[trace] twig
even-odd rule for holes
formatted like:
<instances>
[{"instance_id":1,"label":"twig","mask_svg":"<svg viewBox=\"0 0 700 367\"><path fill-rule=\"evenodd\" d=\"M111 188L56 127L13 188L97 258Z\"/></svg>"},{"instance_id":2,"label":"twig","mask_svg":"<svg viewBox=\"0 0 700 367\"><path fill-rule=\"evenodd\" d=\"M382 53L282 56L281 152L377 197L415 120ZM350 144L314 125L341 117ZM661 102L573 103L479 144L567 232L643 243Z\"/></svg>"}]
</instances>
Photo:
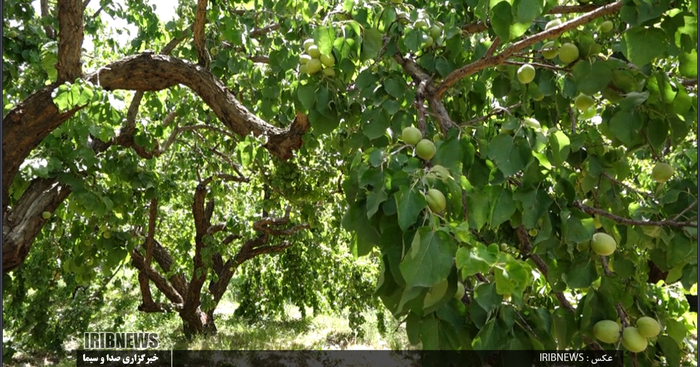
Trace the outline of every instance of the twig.
<instances>
[{"instance_id":1,"label":"twig","mask_svg":"<svg viewBox=\"0 0 700 367\"><path fill-rule=\"evenodd\" d=\"M264 28L255 29L250 33L250 37L252 38L256 38L268 33L269 33L280 28L280 24L278 23L273 23L273 24L263 27Z\"/></svg>"},{"instance_id":2,"label":"twig","mask_svg":"<svg viewBox=\"0 0 700 367\"><path fill-rule=\"evenodd\" d=\"M656 221L634 220L618 216L601 209L591 207L583 204L579 201L574 201L573 206L580 209L586 213L591 215L595 214L603 216L611 219L618 223L626 225L651 226L663 226L676 228L689 227L697 228L697 221L687 221L681 222L673 220Z\"/></svg>"},{"instance_id":3,"label":"twig","mask_svg":"<svg viewBox=\"0 0 700 367\"><path fill-rule=\"evenodd\" d=\"M616 309L619 317L623 326L624 327L628 327L629 325L627 321L628 316L624 309L622 305L618 302L615 306Z\"/></svg>"},{"instance_id":4,"label":"twig","mask_svg":"<svg viewBox=\"0 0 700 367\"><path fill-rule=\"evenodd\" d=\"M672 219L675 220L673 221L677 220L684 214L689 210L693 208L696 208L698 203L697 198L692 204L687 207Z\"/></svg>"},{"instance_id":5,"label":"twig","mask_svg":"<svg viewBox=\"0 0 700 367\"><path fill-rule=\"evenodd\" d=\"M487 50L485 54L487 56L491 56L493 55L500 44L500 37L496 37L493 41L492 43Z\"/></svg>"},{"instance_id":6,"label":"twig","mask_svg":"<svg viewBox=\"0 0 700 367\"><path fill-rule=\"evenodd\" d=\"M460 124L460 126L466 126L475 124L484 121L493 116L498 115L505 113L510 113L511 110L517 108L521 105L521 101L510 106L496 108L490 112L486 115Z\"/></svg>"},{"instance_id":7,"label":"twig","mask_svg":"<svg viewBox=\"0 0 700 367\"><path fill-rule=\"evenodd\" d=\"M606 276L610 276L614 274L613 273L609 268L606 256L601 256L601 262L603 269L603 271Z\"/></svg>"},{"instance_id":8,"label":"twig","mask_svg":"<svg viewBox=\"0 0 700 367\"><path fill-rule=\"evenodd\" d=\"M514 65L520 65L529 64L533 66L533 67L549 69L559 71L568 72L572 71L569 68L561 67L553 65L534 62L527 62L508 61L504 61L503 64Z\"/></svg>"},{"instance_id":9,"label":"twig","mask_svg":"<svg viewBox=\"0 0 700 367\"><path fill-rule=\"evenodd\" d=\"M653 194L645 192L635 189L632 187L616 179L606 172L603 172L603 176L604 176L612 182L619 185L632 192L636 193L649 199L653 199Z\"/></svg>"},{"instance_id":10,"label":"twig","mask_svg":"<svg viewBox=\"0 0 700 367\"><path fill-rule=\"evenodd\" d=\"M268 56L248 56L247 59L252 61L256 63L263 63L268 64L269 62L270 61Z\"/></svg>"}]
</instances>

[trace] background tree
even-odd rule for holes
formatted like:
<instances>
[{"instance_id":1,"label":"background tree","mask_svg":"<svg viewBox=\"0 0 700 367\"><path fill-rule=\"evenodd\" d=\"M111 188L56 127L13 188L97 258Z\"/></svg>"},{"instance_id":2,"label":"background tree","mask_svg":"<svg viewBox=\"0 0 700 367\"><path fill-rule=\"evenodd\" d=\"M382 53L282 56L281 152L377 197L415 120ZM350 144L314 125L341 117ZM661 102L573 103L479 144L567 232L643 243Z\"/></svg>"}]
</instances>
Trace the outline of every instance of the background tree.
<instances>
[{"instance_id":1,"label":"background tree","mask_svg":"<svg viewBox=\"0 0 700 367\"><path fill-rule=\"evenodd\" d=\"M206 13L207 2L181 5L180 19L167 24L176 37L167 36L151 5L105 3L93 14L85 15L83 2L60 2L54 11L46 3L44 19L37 18L28 1L4 3L10 20L20 22L22 32L7 30L6 52L16 63L6 63L4 161L9 185L4 185L4 271L8 327L19 333L28 332L32 343L54 350L59 348L66 336L84 331L92 315L104 304L105 292L116 271L127 262L138 270L142 301L138 309L145 312L178 311L187 335L216 331L213 313L240 264L259 255L281 252L293 246L304 247L271 262L258 262L241 297L248 302L239 312L252 318L278 313L289 298L305 313L306 308L340 310L350 307L353 327L362 324L367 306L375 305L367 280L346 274L372 273L373 265L350 262L342 248L344 234L339 233L341 212L337 175L333 158L319 153L316 158L292 158L309 124L305 116L287 108L276 128L251 113L261 109L254 103L244 107L223 82L239 88L249 84L251 94L237 97L256 99L251 80L261 81L268 67L245 59L210 70L183 60L199 53L194 45L178 46L193 33L199 45L206 20L198 11ZM124 18L139 27L139 34L128 46L115 43L104 16ZM224 10L244 26L258 24L257 12L215 8L208 16L216 18ZM68 307L81 322L66 328L54 320ZM81 54L82 33L92 36L92 52ZM278 277L276 281L256 285L255 272ZM308 143L302 150L307 156L320 150L318 144ZM82 59L97 71L84 76ZM155 70L161 70L145 79L136 70ZM53 28L58 28L58 42L46 39ZM44 312L44 306L58 301L56 311ZM163 51L138 53L147 45ZM207 64L208 51L201 51L200 64ZM217 115L228 121L228 127L216 123ZM58 25L49 19L58 13ZM39 89L27 98L27 89ZM242 73L228 72L229 65ZM21 267L29 254L29 265ZM299 233L309 229L314 235ZM337 288L358 292L338 292Z\"/></svg>"},{"instance_id":2,"label":"background tree","mask_svg":"<svg viewBox=\"0 0 700 367\"><path fill-rule=\"evenodd\" d=\"M150 6L128 2L126 9L107 2L99 13L84 16L80 1L58 1L58 24L39 23L21 2L12 3L13 18L28 24L8 51L17 62L16 77L20 81L5 98L3 150L3 272L19 267L50 215L59 207L64 219L94 229L104 237L92 248L116 265L127 257L153 282L196 332L207 330L209 310L233 266L265 237L264 249L283 249L282 236L331 239L338 223L353 234L351 254L376 258L381 264L376 293L388 310L405 323L409 339L425 349L490 349L623 348L637 353L630 363L652 365L662 355L669 364L679 364L688 348L687 302L677 296L697 285L697 4L691 2L597 1L578 5L538 0L421 2L286 2L264 1L242 4L197 1L178 4L178 19L161 26ZM131 20L140 31L126 48L105 37L94 37L88 75L82 72L80 44L84 33L101 35L101 12ZM608 319L628 329L644 315L659 320L662 332L637 346L594 335L593 326ZM180 215L161 227L168 242L155 238L160 209ZM171 272L160 254L166 250L189 259ZM48 29L58 29L58 46L48 40ZM160 264L161 276L149 270L151 257ZM131 96L121 90L135 91L128 108L117 100ZM419 136L402 135L408 126L417 127ZM199 294L207 279L212 298ZM260 277L251 276L245 287L260 283ZM341 192L348 206L335 201Z\"/></svg>"}]
</instances>

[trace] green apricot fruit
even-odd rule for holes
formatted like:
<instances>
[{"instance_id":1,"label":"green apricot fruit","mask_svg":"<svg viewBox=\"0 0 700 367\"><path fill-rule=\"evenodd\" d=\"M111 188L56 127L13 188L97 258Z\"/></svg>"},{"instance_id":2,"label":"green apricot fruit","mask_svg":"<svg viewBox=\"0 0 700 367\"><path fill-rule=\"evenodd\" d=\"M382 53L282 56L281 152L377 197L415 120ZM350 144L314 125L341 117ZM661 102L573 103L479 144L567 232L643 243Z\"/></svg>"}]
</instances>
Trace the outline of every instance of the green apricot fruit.
<instances>
[{"instance_id":1,"label":"green apricot fruit","mask_svg":"<svg viewBox=\"0 0 700 367\"><path fill-rule=\"evenodd\" d=\"M605 233L600 232L594 234L591 241L591 247L593 251L600 255L605 256L611 255L616 249L616 242L613 237Z\"/></svg>"},{"instance_id":2,"label":"green apricot fruit","mask_svg":"<svg viewBox=\"0 0 700 367\"><path fill-rule=\"evenodd\" d=\"M550 60L555 58L558 54L559 49L555 47L555 42L553 41L549 41L542 46L542 54L544 58Z\"/></svg>"},{"instance_id":3,"label":"green apricot fruit","mask_svg":"<svg viewBox=\"0 0 700 367\"><path fill-rule=\"evenodd\" d=\"M457 299L462 299L465 293L465 289L464 285L460 282L458 282L457 285L457 289L454 297Z\"/></svg>"},{"instance_id":4,"label":"green apricot fruit","mask_svg":"<svg viewBox=\"0 0 700 367\"><path fill-rule=\"evenodd\" d=\"M560 47L559 52L559 58L563 63L568 64L578 59L579 55L579 50L577 46L572 43L565 43Z\"/></svg>"},{"instance_id":5,"label":"green apricot fruit","mask_svg":"<svg viewBox=\"0 0 700 367\"><path fill-rule=\"evenodd\" d=\"M402 139L406 144L411 145L415 145L419 142L420 142L422 138L422 134L419 129L416 128L412 126L411 126L404 128L402 132Z\"/></svg>"},{"instance_id":6,"label":"green apricot fruit","mask_svg":"<svg viewBox=\"0 0 700 367\"><path fill-rule=\"evenodd\" d=\"M630 351L634 353L638 353L643 351L647 348L648 342L646 338L639 333L637 327L628 327L623 330L622 341L623 346Z\"/></svg>"},{"instance_id":7,"label":"green apricot fruit","mask_svg":"<svg viewBox=\"0 0 700 367\"><path fill-rule=\"evenodd\" d=\"M307 52L311 57L315 59L320 57L321 53L317 46L315 45L313 45L308 48Z\"/></svg>"},{"instance_id":8,"label":"green apricot fruit","mask_svg":"<svg viewBox=\"0 0 700 367\"><path fill-rule=\"evenodd\" d=\"M613 30L613 25L612 21L608 20L605 20L599 27L599 31L602 33L607 33Z\"/></svg>"},{"instance_id":9,"label":"green apricot fruit","mask_svg":"<svg viewBox=\"0 0 700 367\"><path fill-rule=\"evenodd\" d=\"M335 59L333 55L331 55L321 54L320 59L323 65L329 68L334 66L335 64Z\"/></svg>"},{"instance_id":10,"label":"green apricot fruit","mask_svg":"<svg viewBox=\"0 0 700 367\"><path fill-rule=\"evenodd\" d=\"M425 160L430 160L434 156L436 152L436 148L433 142L427 139L421 139L416 145L416 154L421 158Z\"/></svg>"},{"instance_id":11,"label":"green apricot fruit","mask_svg":"<svg viewBox=\"0 0 700 367\"><path fill-rule=\"evenodd\" d=\"M636 326L640 335L647 338L651 338L657 336L660 332L660 326L658 322L653 318L646 316L637 319Z\"/></svg>"},{"instance_id":12,"label":"green apricot fruit","mask_svg":"<svg viewBox=\"0 0 700 367\"><path fill-rule=\"evenodd\" d=\"M316 73L321 70L322 65L320 60L314 58L314 59L309 60L304 66L306 66L306 70L307 74L311 75Z\"/></svg>"},{"instance_id":13,"label":"green apricot fruit","mask_svg":"<svg viewBox=\"0 0 700 367\"><path fill-rule=\"evenodd\" d=\"M311 39L306 39L303 43L304 50L308 52L308 50L311 46L315 45L315 43L314 39L309 38Z\"/></svg>"},{"instance_id":14,"label":"green apricot fruit","mask_svg":"<svg viewBox=\"0 0 700 367\"><path fill-rule=\"evenodd\" d=\"M439 213L443 211L446 207L446 201L445 197L443 193L436 189L429 189L426 195L426 200L431 211L435 213Z\"/></svg>"},{"instance_id":15,"label":"green apricot fruit","mask_svg":"<svg viewBox=\"0 0 700 367\"><path fill-rule=\"evenodd\" d=\"M533 66L529 64L524 64L518 69L517 73L517 77L519 81L523 84L527 84L533 81L535 77L536 72Z\"/></svg>"},{"instance_id":16,"label":"green apricot fruit","mask_svg":"<svg viewBox=\"0 0 700 367\"><path fill-rule=\"evenodd\" d=\"M607 343L615 343L619 341L620 335L620 326L617 322L610 320L603 320L596 323L593 327L593 333L596 338L601 341Z\"/></svg>"},{"instance_id":17,"label":"green apricot fruit","mask_svg":"<svg viewBox=\"0 0 700 367\"><path fill-rule=\"evenodd\" d=\"M673 176L674 172L674 168L667 163L662 162L658 162L653 168L651 173L652 177L656 182L661 183L665 182Z\"/></svg>"},{"instance_id":18,"label":"green apricot fruit","mask_svg":"<svg viewBox=\"0 0 700 367\"><path fill-rule=\"evenodd\" d=\"M580 94L575 98L574 103L575 107L580 111L582 111L586 110L590 107L595 103L594 99L590 96L584 94Z\"/></svg>"}]
</instances>

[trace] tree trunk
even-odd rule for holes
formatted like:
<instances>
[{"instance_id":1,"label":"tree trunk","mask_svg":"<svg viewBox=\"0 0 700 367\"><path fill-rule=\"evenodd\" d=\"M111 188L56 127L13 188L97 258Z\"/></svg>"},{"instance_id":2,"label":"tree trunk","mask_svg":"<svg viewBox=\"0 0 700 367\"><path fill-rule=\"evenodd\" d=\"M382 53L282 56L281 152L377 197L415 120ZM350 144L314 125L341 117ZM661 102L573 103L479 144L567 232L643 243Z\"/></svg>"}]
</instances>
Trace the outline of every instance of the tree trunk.
<instances>
[{"instance_id":1,"label":"tree trunk","mask_svg":"<svg viewBox=\"0 0 700 367\"><path fill-rule=\"evenodd\" d=\"M190 339L197 335L214 335L217 331L214 320L213 311L205 313L198 308L193 312L187 312L183 309L179 314L183 322L183 330L186 337Z\"/></svg>"}]
</instances>

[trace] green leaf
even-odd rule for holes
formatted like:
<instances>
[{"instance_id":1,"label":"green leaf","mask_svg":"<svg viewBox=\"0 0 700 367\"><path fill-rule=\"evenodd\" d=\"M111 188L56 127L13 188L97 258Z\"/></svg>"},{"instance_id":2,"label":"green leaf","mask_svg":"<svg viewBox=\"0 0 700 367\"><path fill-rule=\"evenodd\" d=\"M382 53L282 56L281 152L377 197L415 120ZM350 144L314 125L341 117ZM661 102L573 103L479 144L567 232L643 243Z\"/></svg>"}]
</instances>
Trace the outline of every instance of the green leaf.
<instances>
[{"instance_id":1,"label":"green leaf","mask_svg":"<svg viewBox=\"0 0 700 367\"><path fill-rule=\"evenodd\" d=\"M319 49L322 54L330 55L332 53L333 43L335 36L335 31L333 28L321 26L314 30L313 35L314 40L316 45Z\"/></svg>"},{"instance_id":2,"label":"green leaf","mask_svg":"<svg viewBox=\"0 0 700 367\"><path fill-rule=\"evenodd\" d=\"M648 90L643 92L631 92L626 95L624 99L620 103L620 108L623 110L628 111L633 109L645 102L649 97L650 94Z\"/></svg>"},{"instance_id":3,"label":"green leaf","mask_svg":"<svg viewBox=\"0 0 700 367\"><path fill-rule=\"evenodd\" d=\"M439 329L439 321L432 317L424 318L420 325L420 333L423 350L439 350L439 337L438 333Z\"/></svg>"},{"instance_id":4,"label":"green leaf","mask_svg":"<svg viewBox=\"0 0 700 367\"><path fill-rule=\"evenodd\" d=\"M511 38L510 30L513 19L511 7L510 3L506 1L501 1L491 9L491 24L493 29L497 36L501 39L501 43L508 42Z\"/></svg>"},{"instance_id":5,"label":"green leaf","mask_svg":"<svg viewBox=\"0 0 700 367\"><path fill-rule=\"evenodd\" d=\"M429 308L433 306L442 300L446 294L447 289L449 284L447 279L444 280L431 287L428 291L424 299L423 308L424 310Z\"/></svg>"},{"instance_id":6,"label":"green leaf","mask_svg":"<svg viewBox=\"0 0 700 367\"><path fill-rule=\"evenodd\" d=\"M420 328L422 321L421 317L413 313L409 313L406 320L406 330L409 342L413 345L419 344L421 340L420 337Z\"/></svg>"},{"instance_id":7,"label":"green leaf","mask_svg":"<svg viewBox=\"0 0 700 367\"><path fill-rule=\"evenodd\" d=\"M512 197L512 193L507 189L500 187L496 187L492 193L492 202L493 204L490 215L490 227L495 228L512 217L516 210Z\"/></svg>"},{"instance_id":8,"label":"green leaf","mask_svg":"<svg viewBox=\"0 0 700 367\"><path fill-rule=\"evenodd\" d=\"M531 189L529 190L520 190L514 194L514 199L521 202L523 209L522 218L523 216L523 225L528 229L535 228L540 217L541 217L546 213L553 201L546 192L544 189Z\"/></svg>"},{"instance_id":9,"label":"green leaf","mask_svg":"<svg viewBox=\"0 0 700 367\"><path fill-rule=\"evenodd\" d=\"M353 203L343 217L342 222L343 227L350 231L356 232L357 236L355 245L356 247L357 256L363 256L369 253L374 246L380 242L381 235L372 222L367 217L366 212L365 201Z\"/></svg>"},{"instance_id":10,"label":"green leaf","mask_svg":"<svg viewBox=\"0 0 700 367\"><path fill-rule=\"evenodd\" d=\"M578 211L570 212L562 211L562 221L564 222L562 226L562 237L567 242L576 244L588 241L591 239L595 231L595 227L593 218Z\"/></svg>"},{"instance_id":11,"label":"green leaf","mask_svg":"<svg viewBox=\"0 0 700 367\"><path fill-rule=\"evenodd\" d=\"M513 0L513 6L516 10L515 21L519 23L530 23L534 20L541 15L544 7L544 2L541 0Z\"/></svg>"},{"instance_id":12,"label":"green leaf","mask_svg":"<svg viewBox=\"0 0 700 367\"><path fill-rule=\"evenodd\" d=\"M609 83L612 77L612 69L606 61L597 61L591 62L587 60L582 60L581 62L577 62L573 68L573 76L581 93L588 95L592 95L599 91L603 90Z\"/></svg>"},{"instance_id":13,"label":"green leaf","mask_svg":"<svg viewBox=\"0 0 700 367\"><path fill-rule=\"evenodd\" d=\"M479 273L487 273L498 261L498 249L491 246L488 247L481 243L477 243L470 248L460 247L457 251L455 260L457 268L461 270L463 275L470 276Z\"/></svg>"},{"instance_id":14,"label":"green leaf","mask_svg":"<svg viewBox=\"0 0 700 367\"><path fill-rule=\"evenodd\" d=\"M575 261L564 275L564 280L571 289L573 289L589 287L593 281L595 281L598 277L595 265L595 262L589 259L589 261Z\"/></svg>"},{"instance_id":15,"label":"green leaf","mask_svg":"<svg viewBox=\"0 0 700 367\"><path fill-rule=\"evenodd\" d=\"M491 141L488 147L488 157L495 162L498 168L503 172L504 176L508 177L513 175L526 167L529 162L532 158L531 150L526 141L521 139L515 140L512 136L505 134L500 134Z\"/></svg>"},{"instance_id":16,"label":"green leaf","mask_svg":"<svg viewBox=\"0 0 700 367\"><path fill-rule=\"evenodd\" d=\"M505 262L504 266L494 268L495 270L496 292L501 295L510 294L514 294L520 296L526 287L529 286L532 279L531 268L528 264L509 255L505 255Z\"/></svg>"},{"instance_id":17,"label":"green leaf","mask_svg":"<svg viewBox=\"0 0 700 367\"><path fill-rule=\"evenodd\" d=\"M406 87L405 82L401 78L389 77L384 82L384 88L388 94L395 98L400 100L403 99L404 91L405 93Z\"/></svg>"},{"instance_id":18,"label":"green leaf","mask_svg":"<svg viewBox=\"0 0 700 367\"><path fill-rule=\"evenodd\" d=\"M498 318L494 318L487 323L479 332L475 337L473 341L473 346L474 350L500 350L507 342L509 338L510 329L503 324L503 321Z\"/></svg>"},{"instance_id":19,"label":"green leaf","mask_svg":"<svg viewBox=\"0 0 700 367\"><path fill-rule=\"evenodd\" d=\"M693 249L697 249L697 245L696 241L688 239L687 237L679 235L675 235L671 240L667 254L667 266L672 267L682 264L688 261L692 258Z\"/></svg>"},{"instance_id":20,"label":"green leaf","mask_svg":"<svg viewBox=\"0 0 700 367\"><path fill-rule=\"evenodd\" d=\"M485 189L481 192L472 192L467 195L467 206L469 209L469 223L474 229L479 230L486 224L489 216L490 206L490 202L488 194L489 189Z\"/></svg>"},{"instance_id":21,"label":"green leaf","mask_svg":"<svg viewBox=\"0 0 700 367\"><path fill-rule=\"evenodd\" d=\"M474 291L475 295L474 299L486 312L490 312L497 308L502 303L502 297L496 291L496 285L492 283L484 283L476 287Z\"/></svg>"},{"instance_id":22,"label":"green leaf","mask_svg":"<svg viewBox=\"0 0 700 367\"><path fill-rule=\"evenodd\" d=\"M386 109L374 109L371 113L371 117L366 123L363 129L364 135L371 140L377 139L385 135L386 131L389 127L391 123L391 119Z\"/></svg>"},{"instance_id":23,"label":"green leaf","mask_svg":"<svg viewBox=\"0 0 700 367\"><path fill-rule=\"evenodd\" d=\"M665 335L658 336L657 342L661 348L663 355L667 360L667 366L680 366L681 354L681 350L675 340Z\"/></svg>"},{"instance_id":24,"label":"green leaf","mask_svg":"<svg viewBox=\"0 0 700 367\"><path fill-rule=\"evenodd\" d=\"M453 239L443 231L434 231L427 227L422 227L417 231L410 251L401 262L400 267L401 273L406 281L408 287L429 287L447 278L453 265L456 245Z\"/></svg>"},{"instance_id":25,"label":"green leaf","mask_svg":"<svg viewBox=\"0 0 700 367\"><path fill-rule=\"evenodd\" d=\"M642 116L635 110L620 110L610 119L609 124L610 132L612 133L613 137L618 139L628 147L632 146L641 139L639 132L643 124Z\"/></svg>"},{"instance_id":26,"label":"green leaf","mask_svg":"<svg viewBox=\"0 0 700 367\"><path fill-rule=\"evenodd\" d=\"M340 121L337 116L331 117L321 114L318 110L315 109L310 111L309 116L309 121L313 129L316 134L329 134L338 127Z\"/></svg>"},{"instance_id":27,"label":"green leaf","mask_svg":"<svg viewBox=\"0 0 700 367\"><path fill-rule=\"evenodd\" d=\"M664 31L654 27L649 28L640 26L636 26L628 29L623 35L623 52L626 58L630 60L635 66L641 67L647 64L657 57L665 53L667 49L666 43L667 39Z\"/></svg>"},{"instance_id":28,"label":"green leaf","mask_svg":"<svg viewBox=\"0 0 700 367\"><path fill-rule=\"evenodd\" d=\"M552 316L553 322L553 335L557 343L558 349L562 349L569 345L573 337L574 333L579 331L574 318L574 314L565 309L560 307L555 310Z\"/></svg>"},{"instance_id":29,"label":"green leaf","mask_svg":"<svg viewBox=\"0 0 700 367\"><path fill-rule=\"evenodd\" d=\"M370 218L376 213L378 209L380 204L384 202L389 198L387 194L382 186L379 186L374 188L374 189L367 198L367 217Z\"/></svg>"},{"instance_id":30,"label":"green leaf","mask_svg":"<svg viewBox=\"0 0 700 367\"><path fill-rule=\"evenodd\" d=\"M688 53L681 53L679 56L680 65L679 66L679 71L681 75L687 78L697 78L697 50L693 50Z\"/></svg>"},{"instance_id":31,"label":"green leaf","mask_svg":"<svg viewBox=\"0 0 700 367\"><path fill-rule=\"evenodd\" d=\"M418 191L417 189L404 186L400 188L399 192L395 194L397 205L399 227L403 230L405 230L414 225L421 211L426 207L427 203L423 194Z\"/></svg>"},{"instance_id":32,"label":"green leaf","mask_svg":"<svg viewBox=\"0 0 700 367\"><path fill-rule=\"evenodd\" d=\"M563 131L557 131L549 136L548 140L552 150L552 156L555 166L561 166L565 162L568 157L570 150L570 141L568 137Z\"/></svg>"},{"instance_id":33,"label":"green leaf","mask_svg":"<svg viewBox=\"0 0 700 367\"><path fill-rule=\"evenodd\" d=\"M297 91L297 95L304 108L308 111L312 110L316 101L316 86L309 84L303 85L299 87Z\"/></svg>"},{"instance_id":34,"label":"green leaf","mask_svg":"<svg viewBox=\"0 0 700 367\"><path fill-rule=\"evenodd\" d=\"M377 29L371 28L365 28L363 37L362 48L362 56L363 60L365 60L377 58L382 45L382 35Z\"/></svg>"}]
</instances>

